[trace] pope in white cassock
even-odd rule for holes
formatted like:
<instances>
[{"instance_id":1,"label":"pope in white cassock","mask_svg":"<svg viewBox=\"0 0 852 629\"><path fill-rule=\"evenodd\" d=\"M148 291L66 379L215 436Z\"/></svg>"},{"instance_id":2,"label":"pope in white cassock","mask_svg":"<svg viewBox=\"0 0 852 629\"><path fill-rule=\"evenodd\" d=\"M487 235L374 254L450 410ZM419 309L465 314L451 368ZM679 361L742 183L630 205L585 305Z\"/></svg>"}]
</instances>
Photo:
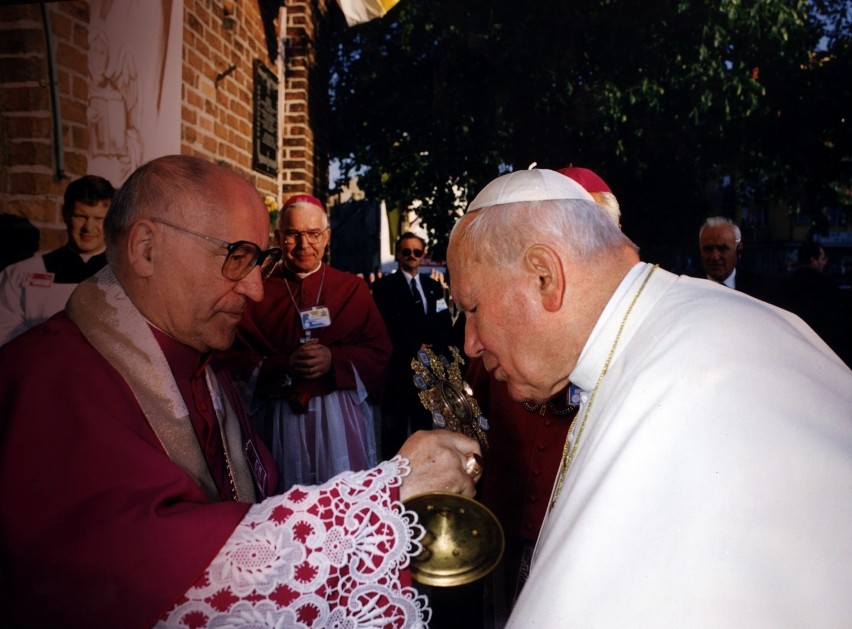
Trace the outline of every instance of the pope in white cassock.
<instances>
[{"instance_id":1,"label":"pope in white cassock","mask_svg":"<svg viewBox=\"0 0 852 629\"><path fill-rule=\"evenodd\" d=\"M516 399L543 403L570 381L584 390L582 405L571 429L528 580L510 618L509 627L841 627L852 623L852 373L817 335L795 315L706 280L678 276L640 261L637 248L577 184L552 170L530 170L503 175L485 187L453 230L447 253L453 296L466 315L465 352L479 357Z\"/></svg>"}]
</instances>

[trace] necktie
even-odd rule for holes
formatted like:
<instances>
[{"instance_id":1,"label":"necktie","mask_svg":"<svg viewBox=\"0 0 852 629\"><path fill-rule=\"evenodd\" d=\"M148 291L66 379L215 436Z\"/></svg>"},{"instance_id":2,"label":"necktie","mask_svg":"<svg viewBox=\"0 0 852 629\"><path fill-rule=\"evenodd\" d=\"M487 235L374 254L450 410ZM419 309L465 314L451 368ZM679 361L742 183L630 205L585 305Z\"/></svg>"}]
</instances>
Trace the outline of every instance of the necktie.
<instances>
[{"instance_id":1,"label":"necktie","mask_svg":"<svg viewBox=\"0 0 852 629\"><path fill-rule=\"evenodd\" d=\"M410 282L410 286L412 294L415 304L421 308L423 307L422 302L421 294L417 286L416 278L412 278Z\"/></svg>"}]
</instances>

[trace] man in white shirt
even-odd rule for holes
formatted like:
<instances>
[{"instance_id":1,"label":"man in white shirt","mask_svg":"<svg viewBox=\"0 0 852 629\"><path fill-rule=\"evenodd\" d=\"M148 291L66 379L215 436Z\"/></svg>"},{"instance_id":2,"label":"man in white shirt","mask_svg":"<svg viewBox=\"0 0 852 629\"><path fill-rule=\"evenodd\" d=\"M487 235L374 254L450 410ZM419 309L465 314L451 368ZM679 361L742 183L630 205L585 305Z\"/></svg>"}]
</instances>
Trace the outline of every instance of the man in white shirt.
<instances>
[{"instance_id":1,"label":"man in white shirt","mask_svg":"<svg viewBox=\"0 0 852 629\"><path fill-rule=\"evenodd\" d=\"M65 190L62 213L67 229L68 241L66 245L43 255L37 255L7 267L0 274L0 346L63 309L70 295L79 283L101 269L106 263L103 221L110 206L115 191L111 183L102 177L87 175L70 183Z\"/></svg>"}]
</instances>

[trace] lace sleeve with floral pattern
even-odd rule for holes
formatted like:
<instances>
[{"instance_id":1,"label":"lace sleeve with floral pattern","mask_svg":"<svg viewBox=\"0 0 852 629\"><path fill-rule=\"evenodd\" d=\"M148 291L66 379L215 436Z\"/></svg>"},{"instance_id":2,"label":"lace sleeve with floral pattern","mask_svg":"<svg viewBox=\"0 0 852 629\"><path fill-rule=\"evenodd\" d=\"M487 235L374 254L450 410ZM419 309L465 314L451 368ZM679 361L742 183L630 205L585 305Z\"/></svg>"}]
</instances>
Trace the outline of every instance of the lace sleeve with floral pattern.
<instances>
[{"instance_id":1,"label":"lace sleeve with floral pattern","mask_svg":"<svg viewBox=\"0 0 852 629\"><path fill-rule=\"evenodd\" d=\"M343 473L321 486L298 487L253 506L208 567L204 575L161 620L157 627L356 627L426 627L431 614L426 599L412 587L403 585L402 572L407 568L410 556L419 553L424 532L414 514L405 510L392 491L409 472L407 460L397 457L368 471Z\"/></svg>"}]
</instances>

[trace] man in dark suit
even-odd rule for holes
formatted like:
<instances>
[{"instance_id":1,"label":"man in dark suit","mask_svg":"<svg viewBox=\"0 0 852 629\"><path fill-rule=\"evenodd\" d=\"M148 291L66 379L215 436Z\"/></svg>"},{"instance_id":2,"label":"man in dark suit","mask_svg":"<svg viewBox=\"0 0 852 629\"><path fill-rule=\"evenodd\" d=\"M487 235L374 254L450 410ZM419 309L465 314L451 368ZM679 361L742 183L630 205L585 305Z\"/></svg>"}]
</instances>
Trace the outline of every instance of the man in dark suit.
<instances>
[{"instance_id":1,"label":"man in dark suit","mask_svg":"<svg viewBox=\"0 0 852 629\"><path fill-rule=\"evenodd\" d=\"M770 301L775 304L799 316L833 349L848 366L852 366L852 338L849 323L852 318L852 302L847 291L841 291L833 279L824 273L828 259L824 249L818 242L807 241L799 248L797 256L798 267L780 280L778 288Z\"/></svg>"},{"instance_id":2,"label":"man in dark suit","mask_svg":"<svg viewBox=\"0 0 852 629\"><path fill-rule=\"evenodd\" d=\"M741 230L734 222L727 218L718 216L708 218L699 230L699 243L701 264L707 278L744 293L761 298L762 288L760 280L746 270L737 266L742 256L743 248Z\"/></svg>"},{"instance_id":3,"label":"man in dark suit","mask_svg":"<svg viewBox=\"0 0 852 629\"><path fill-rule=\"evenodd\" d=\"M373 284L373 296L386 325L393 345L393 351L382 406L382 422L381 447L383 455L393 456L410 433L432 427L432 418L419 401L410 364L421 348L429 345L437 354L446 354L452 327L452 321L443 286L426 274L420 274L419 267L426 250L426 243L420 236L406 231L396 243L396 258L400 268L394 273L379 279Z\"/></svg>"}]
</instances>

